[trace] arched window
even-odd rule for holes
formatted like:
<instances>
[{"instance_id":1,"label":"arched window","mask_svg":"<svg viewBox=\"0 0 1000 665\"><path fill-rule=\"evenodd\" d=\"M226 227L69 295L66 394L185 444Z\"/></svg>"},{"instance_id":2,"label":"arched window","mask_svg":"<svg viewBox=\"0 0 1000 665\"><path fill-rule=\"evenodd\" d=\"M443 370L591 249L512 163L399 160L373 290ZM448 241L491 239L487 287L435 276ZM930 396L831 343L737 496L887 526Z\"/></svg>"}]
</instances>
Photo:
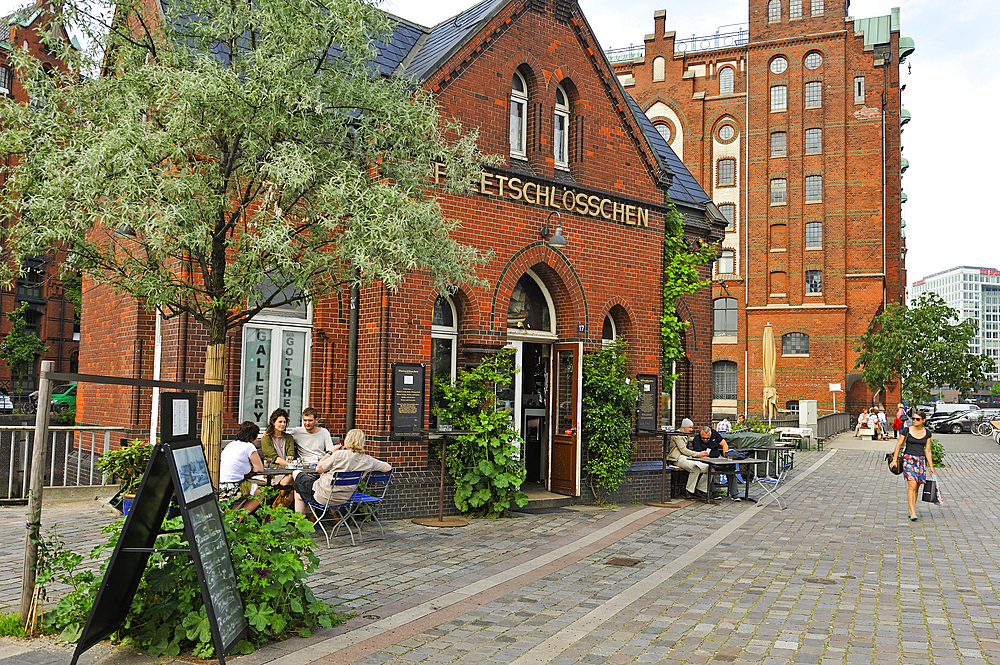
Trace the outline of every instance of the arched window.
<instances>
[{"instance_id":1,"label":"arched window","mask_svg":"<svg viewBox=\"0 0 1000 665\"><path fill-rule=\"evenodd\" d=\"M602 342L606 345L614 341L617 337L617 329L613 317L609 314L605 316L602 327Z\"/></svg>"},{"instance_id":2,"label":"arched window","mask_svg":"<svg viewBox=\"0 0 1000 665\"><path fill-rule=\"evenodd\" d=\"M510 101L510 156L524 158L526 155L526 123L528 95L528 90L526 82L520 73L514 72L512 79L512 87Z\"/></svg>"},{"instance_id":3,"label":"arched window","mask_svg":"<svg viewBox=\"0 0 1000 665\"><path fill-rule=\"evenodd\" d=\"M658 123L655 123L654 126L658 133L662 136L665 141L669 144L672 136L670 125L662 122Z\"/></svg>"},{"instance_id":4,"label":"arched window","mask_svg":"<svg viewBox=\"0 0 1000 665\"><path fill-rule=\"evenodd\" d=\"M729 94L734 92L734 70L730 67L725 67L720 70L719 78L720 82L720 94Z\"/></svg>"},{"instance_id":5,"label":"arched window","mask_svg":"<svg viewBox=\"0 0 1000 665\"><path fill-rule=\"evenodd\" d=\"M564 169L568 167L569 129L570 106L568 97L562 85L556 87L554 119L553 152L555 167Z\"/></svg>"},{"instance_id":6,"label":"arched window","mask_svg":"<svg viewBox=\"0 0 1000 665\"><path fill-rule=\"evenodd\" d=\"M713 399L733 400L737 399L737 366L735 362L731 361L717 361L713 363Z\"/></svg>"},{"instance_id":7,"label":"arched window","mask_svg":"<svg viewBox=\"0 0 1000 665\"><path fill-rule=\"evenodd\" d=\"M772 22L781 20L781 5L780 0L769 0L767 7L768 21Z\"/></svg>"},{"instance_id":8,"label":"arched window","mask_svg":"<svg viewBox=\"0 0 1000 665\"><path fill-rule=\"evenodd\" d=\"M658 56L652 60L652 80L655 82L664 81L665 77L665 60L662 56Z\"/></svg>"},{"instance_id":9,"label":"arched window","mask_svg":"<svg viewBox=\"0 0 1000 665\"><path fill-rule=\"evenodd\" d=\"M789 9L789 18L801 18L802 14L802 0L790 0Z\"/></svg>"},{"instance_id":10,"label":"arched window","mask_svg":"<svg viewBox=\"0 0 1000 665\"><path fill-rule=\"evenodd\" d=\"M737 299L729 297L722 298L718 298L713 301L713 311L714 315L713 336L718 337L737 337Z\"/></svg>"},{"instance_id":11,"label":"arched window","mask_svg":"<svg viewBox=\"0 0 1000 665\"><path fill-rule=\"evenodd\" d=\"M433 412L435 406L439 404L442 398L442 382L450 384L456 379L457 359L457 312L452 300L439 295L434 302L431 331L431 360L430 365L431 395L429 421L432 428L437 428L437 418Z\"/></svg>"},{"instance_id":12,"label":"arched window","mask_svg":"<svg viewBox=\"0 0 1000 665\"><path fill-rule=\"evenodd\" d=\"M543 334L549 337L555 333L555 323L552 314L553 308L550 297L540 281L532 272L528 271L519 280L512 293L509 304L507 318L508 333L515 331L519 334Z\"/></svg>"},{"instance_id":13,"label":"arched window","mask_svg":"<svg viewBox=\"0 0 1000 665\"><path fill-rule=\"evenodd\" d=\"M782 355L809 355L809 335L799 332L793 332L782 335Z\"/></svg>"}]
</instances>

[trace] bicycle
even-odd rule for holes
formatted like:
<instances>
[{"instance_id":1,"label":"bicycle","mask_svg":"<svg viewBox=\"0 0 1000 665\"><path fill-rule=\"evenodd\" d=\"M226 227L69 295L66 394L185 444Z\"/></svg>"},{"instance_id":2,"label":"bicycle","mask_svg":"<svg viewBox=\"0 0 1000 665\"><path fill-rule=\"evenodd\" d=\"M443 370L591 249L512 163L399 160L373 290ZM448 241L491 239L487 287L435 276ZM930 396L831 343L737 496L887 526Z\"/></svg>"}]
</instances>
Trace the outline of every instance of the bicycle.
<instances>
[{"instance_id":1,"label":"bicycle","mask_svg":"<svg viewBox=\"0 0 1000 665\"><path fill-rule=\"evenodd\" d=\"M991 436L994 429L995 429L988 416L981 416L973 425L971 430L974 435L979 436Z\"/></svg>"}]
</instances>

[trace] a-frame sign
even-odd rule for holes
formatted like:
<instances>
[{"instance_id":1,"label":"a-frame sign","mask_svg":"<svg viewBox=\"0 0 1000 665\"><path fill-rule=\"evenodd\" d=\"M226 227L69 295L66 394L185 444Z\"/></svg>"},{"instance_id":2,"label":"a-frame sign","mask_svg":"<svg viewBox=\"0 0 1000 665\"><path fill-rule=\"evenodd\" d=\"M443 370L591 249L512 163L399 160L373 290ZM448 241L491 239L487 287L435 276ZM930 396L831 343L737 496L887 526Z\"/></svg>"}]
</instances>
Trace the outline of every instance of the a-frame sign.
<instances>
[{"instance_id":1,"label":"a-frame sign","mask_svg":"<svg viewBox=\"0 0 1000 665\"><path fill-rule=\"evenodd\" d=\"M218 659L224 665L226 655L249 631L217 499L211 484L203 449L193 427L196 417L196 399L194 393L162 393L160 442L154 449L74 654L71 665L88 649L120 628L124 622L152 552L187 552L195 565ZM190 548L185 550L155 548L155 544L172 496L176 496L184 522L184 529Z\"/></svg>"}]
</instances>

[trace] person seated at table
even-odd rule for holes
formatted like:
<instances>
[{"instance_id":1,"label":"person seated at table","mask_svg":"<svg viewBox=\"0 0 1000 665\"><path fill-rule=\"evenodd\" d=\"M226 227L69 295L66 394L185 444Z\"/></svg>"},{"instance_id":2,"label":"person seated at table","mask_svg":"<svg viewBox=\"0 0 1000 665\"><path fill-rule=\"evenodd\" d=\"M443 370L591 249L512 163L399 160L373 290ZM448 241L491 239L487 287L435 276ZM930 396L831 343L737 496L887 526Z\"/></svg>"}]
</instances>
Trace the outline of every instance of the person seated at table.
<instances>
[{"instance_id":1,"label":"person seated at table","mask_svg":"<svg viewBox=\"0 0 1000 665\"><path fill-rule=\"evenodd\" d=\"M246 421L240 425L236 438L224 447L221 454L219 496L219 500L233 500L233 507L241 507L252 513L260 504L255 497L259 491L258 486L244 477L252 471L263 471L263 463L254 443L260 431L259 427L254 422Z\"/></svg>"},{"instance_id":2,"label":"person seated at table","mask_svg":"<svg viewBox=\"0 0 1000 665\"><path fill-rule=\"evenodd\" d=\"M697 458L709 456L708 450L700 452L692 450L688 447L689 436L673 435L670 439L669 451L666 459L682 469L688 472L688 476L685 495L689 500L698 496L707 498L707 477L708 465L694 460ZM685 417L681 422L680 430L686 434L690 434L693 428L693 421Z\"/></svg>"},{"instance_id":3,"label":"person seated at table","mask_svg":"<svg viewBox=\"0 0 1000 665\"><path fill-rule=\"evenodd\" d=\"M699 452L703 452L707 451L709 457L724 457L729 449L728 444L719 432L707 426L703 426L698 435L693 438L689 448ZM729 496L734 501L740 501L736 485L736 473L727 473Z\"/></svg>"},{"instance_id":4,"label":"person seated at table","mask_svg":"<svg viewBox=\"0 0 1000 665\"><path fill-rule=\"evenodd\" d=\"M727 418L722 419L717 425L716 430L720 432L728 432L732 430L732 424Z\"/></svg>"},{"instance_id":5,"label":"person seated at table","mask_svg":"<svg viewBox=\"0 0 1000 665\"><path fill-rule=\"evenodd\" d=\"M296 451L294 437L286 431L289 420L289 412L282 408L278 408L271 413L264 435L261 440L260 453L263 459L274 461L276 465L282 467L286 466L288 458L296 458Z\"/></svg>"},{"instance_id":6,"label":"person seated at table","mask_svg":"<svg viewBox=\"0 0 1000 665\"><path fill-rule=\"evenodd\" d=\"M392 468L390 464L364 453L365 433L359 429L352 429L347 434L342 446L335 446L333 451L323 456L317 464L316 471L297 470L293 471L293 485L295 492L295 510L306 515L306 500L319 504L339 505L348 500L354 492L353 487L338 487L334 493L331 486L334 474L340 472L353 472L388 471Z\"/></svg>"},{"instance_id":7,"label":"person seated at table","mask_svg":"<svg viewBox=\"0 0 1000 665\"><path fill-rule=\"evenodd\" d=\"M745 414L738 414L734 429L736 431L744 430L748 427Z\"/></svg>"},{"instance_id":8,"label":"person seated at table","mask_svg":"<svg viewBox=\"0 0 1000 665\"><path fill-rule=\"evenodd\" d=\"M858 417L857 424L855 431L855 438L858 438L860 435L860 431L868 427L868 411L863 408Z\"/></svg>"}]
</instances>

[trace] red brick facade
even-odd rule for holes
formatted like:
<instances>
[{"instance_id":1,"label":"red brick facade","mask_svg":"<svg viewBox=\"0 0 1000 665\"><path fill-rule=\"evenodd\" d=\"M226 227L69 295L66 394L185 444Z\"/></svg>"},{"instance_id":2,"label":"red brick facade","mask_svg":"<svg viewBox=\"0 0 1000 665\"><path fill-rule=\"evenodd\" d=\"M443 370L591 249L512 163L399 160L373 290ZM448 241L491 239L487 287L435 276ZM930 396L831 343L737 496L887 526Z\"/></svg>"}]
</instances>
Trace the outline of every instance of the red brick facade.
<instances>
[{"instance_id":1,"label":"red brick facade","mask_svg":"<svg viewBox=\"0 0 1000 665\"><path fill-rule=\"evenodd\" d=\"M874 399L854 366L856 354L850 346L888 302L903 302L905 245L901 237L899 14L856 22L830 1L816 16L811 13L812 2L779 2L780 16L769 21L767 0L750 0L748 33L745 27L727 46L712 39L682 41L667 30L665 12L656 12L653 33L645 38L645 55L614 66L627 91L630 91L650 119L670 129L671 144L720 207L735 206L735 224L726 234L724 248L733 251L733 268L720 264L714 274L713 300L730 297L737 302L736 329L712 336L713 362L736 364L735 395L716 386L715 413L762 412L762 335L766 323L771 322L777 344L778 407L803 399L817 399L820 414L834 409L829 383L839 383L845 391L852 412ZM808 335L808 353L792 353L781 341L789 332ZM837 393L836 410L845 410L845 392ZM894 404L898 395L890 395L877 401ZM801 17L791 17L792 6L801 6ZM779 181L784 180L786 193L781 201ZM786 62L770 67L777 57ZM715 365L722 372L733 366Z\"/></svg>"},{"instance_id":2,"label":"red brick facade","mask_svg":"<svg viewBox=\"0 0 1000 665\"><path fill-rule=\"evenodd\" d=\"M60 276L60 268L65 258L61 253L54 252L48 256L29 257L23 267L30 270L30 275L7 288L0 289L0 339L10 331L11 323L2 315L17 308L24 302L28 304L26 318L29 324L49 350L37 359L29 374L17 385L6 363L0 362L0 390L22 398L37 389L39 361L52 359L58 372L76 371L79 347L76 311L73 303L66 299ZM45 49L41 40L50 30L49 20L41 10L29 6L8 17L9 25L3 26L7 33L0 42L0 93L23 105L30 102L9 54L11 48L26 48L29 55L39 60L46 69L64 69L64 65ZM0 169L0 186L6 176L6 169ZM5 166L13 166L14 157L7 157Z\"/></svg>"},{"instance_id":3,"label":"red brick facade","mask_svg":"<svg viewBox=\"0 0 1000 665\"><path fill-rule=\"evenodd\" d=\"M435 93L443 114L478 132L481 150L504 157L502 165L489 168L471 194L455 196L434 185L446 215L463 221L454 238L489 254L489 261L477 272L482 285L463 285L452 298L457 312L457 366L468 366L508 344L508 307L517 282L531 270L551 296L555 329L551 341L580 343L584 352L601 348L604 319L611 316L618 334L628 340L633 374L661 374L661 268L669 176L653 152L576 4L508 2L431 75L424 85ZM397 293L372 284L360 290L356 426L368 432L372 452L406 473L428 470L428 442L391 432L393 363L431 363L433 306L438 295L425 274L413 272ZM82 371L152 378L155 316L99 286L85 290ZM346 292L312 303L307 401L319 411L322 424L338 435L345 431L350 295ZM706 422L710 416L711 360L711 305L708 291L685 300L683 315L692 321L677 414ZM163 359L160 379L198 381L203 373L205 332L197 322L177 319L162 322ZM140 430L149 423L149 390L127 390L110 386L85 389L79 419L94 423L115 422ZM250 412L242 411L240 391L246 369L243 334L235 330L227 347L225 403L227 433ZM527 159L509 159L511 78L516 70L528 81ZM555 169L552 144L556 86L561 84L570 98L569 169ZM681 205L688 233L693 237L719 238L701 206ZM569 246L554 249L539 232L557 212ZM659 458L659 439L637 438L638 458ZM430 395L429 366L423 394ZM429 399L421 424L428 423Z\"/></svg>"}]
</instances>

